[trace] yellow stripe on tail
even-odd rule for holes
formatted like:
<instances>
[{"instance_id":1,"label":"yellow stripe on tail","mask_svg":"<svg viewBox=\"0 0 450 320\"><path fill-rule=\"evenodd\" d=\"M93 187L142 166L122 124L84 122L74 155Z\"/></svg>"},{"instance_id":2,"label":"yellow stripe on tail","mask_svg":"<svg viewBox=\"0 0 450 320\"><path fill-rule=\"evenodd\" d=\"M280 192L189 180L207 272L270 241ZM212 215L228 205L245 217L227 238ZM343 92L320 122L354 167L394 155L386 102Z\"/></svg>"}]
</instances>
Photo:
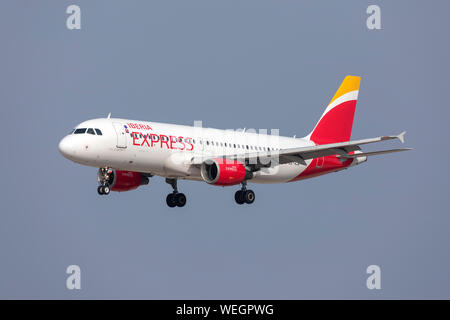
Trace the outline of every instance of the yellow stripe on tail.
<instances>
[{"instance_id":1,"label":"yellow stripe on tail","mask_svg":"<svg viewBox=\"0 0 450 320\"><path fill-rule=\"evenodd\" d=\"M347 93L352 91L359 90L360 85L361 77L357 76L350 76L350 75L345 77L339 88L336 92L334 96L331 100L329 104L330 104L341 96Z\"/></svg>"}]
</instances>

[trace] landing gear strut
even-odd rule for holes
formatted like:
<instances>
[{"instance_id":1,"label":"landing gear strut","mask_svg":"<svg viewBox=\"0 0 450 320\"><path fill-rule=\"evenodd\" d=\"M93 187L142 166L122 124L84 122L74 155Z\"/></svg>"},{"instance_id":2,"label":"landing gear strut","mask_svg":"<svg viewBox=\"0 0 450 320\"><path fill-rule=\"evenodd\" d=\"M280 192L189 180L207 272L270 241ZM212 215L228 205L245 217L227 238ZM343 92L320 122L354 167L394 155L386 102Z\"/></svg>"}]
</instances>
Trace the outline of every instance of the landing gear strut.
<instances>
[{"instance_id":1,"label":"landing gear strut","mask_svg":"<svg viewBox=\"0 0 450 320\"><path fill-rule=\"evenodd\" d=\"M183 193L179 193L177 187L177 179L172 179L166 178L166 183L170 184L173 188L173 192L167 195L166 200L167 205L172 208L173 207L177 206L179 207L183 207L186 203L186 197Z\"/></svg>"},{"instance_id":2,"label":"landing gear strut","mask_svg":"<svg viewBox=\"0 0 450 320\"><path fill-rule=\"evenodd\" d=\"M103 195L108 195L110 192L110 185L109 183L112 179L112 175L113 171L111 169L107 168L100 168L98 172L98 180L100 184L97 189L98 194Z\"/></svg>"},{"instance_id":3,"label":"landing gear strut","mask_svg":"<svg viewBox=\"0 0 450 320\"><path fill-rule=\"evenodd\" d=\"M251 190L247 190L246 186L248 182L244 181L243 180L241 190L238 190L235 194L235 200L237 204L243 204L245 203L250 204L254 202L255 198L255 193Z\"/></svg>"}]
</instances>

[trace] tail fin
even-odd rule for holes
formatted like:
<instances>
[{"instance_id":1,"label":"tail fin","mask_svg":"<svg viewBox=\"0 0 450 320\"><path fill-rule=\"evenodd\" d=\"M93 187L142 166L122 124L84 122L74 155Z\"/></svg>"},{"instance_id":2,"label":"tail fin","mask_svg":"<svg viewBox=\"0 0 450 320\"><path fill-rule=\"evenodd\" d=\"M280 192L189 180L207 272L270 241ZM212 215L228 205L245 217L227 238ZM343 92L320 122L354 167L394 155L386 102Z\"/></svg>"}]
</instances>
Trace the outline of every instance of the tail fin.
<instances>
[{"instance_id":1,"label":"tail fin","mask_svg":"<svg viewBox=\"0 0 450 320\"><path fill-rule=\"evenodd\" d=\"M346 76L313 130L306 138L318 144L325 144L349 141L351 136L352 127L357 100L361 78L356 76Z\"/></svg>"}]
</instances>

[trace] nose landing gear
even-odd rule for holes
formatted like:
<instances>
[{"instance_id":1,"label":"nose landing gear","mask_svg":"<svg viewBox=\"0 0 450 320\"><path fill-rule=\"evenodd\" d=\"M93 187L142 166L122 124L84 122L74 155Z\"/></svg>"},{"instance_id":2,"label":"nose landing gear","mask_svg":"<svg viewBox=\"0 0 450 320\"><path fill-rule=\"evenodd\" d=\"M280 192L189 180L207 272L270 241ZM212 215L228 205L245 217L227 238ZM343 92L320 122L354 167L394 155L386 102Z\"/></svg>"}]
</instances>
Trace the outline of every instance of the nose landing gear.
<instances>
[{"instance_id":1,"label":"nose landing gear","mask_svg":"<svg viewBox=\"0 0 450 320\"><path fill-rule=\"evenodd\" d=\"M98 172L98 181L100 184L97 189L98 194L101 195L108 195L110 192L110 183L113 179L113 172L111 169L107 168L100 168Z\"/></svg>"},{"instance_id":2,"label":"nose landing gear","mask_svg":"<svg viewBox=\"0 0 450 320\"><path fill-rule=\"evenodd\" d=\"M237 204L245 204L243 203L251 204L254 202L255 198L255 193L251 190L247 190L246 187L247 184L246 181L243 181L241 190L238 190L235 194L235 200Z\"/></svg>"},{"instance_id":3,"label":"nose landing gear","mask_svg":"<svg viewBox=\"0 0 450 320\"><path fill-rule=\"evenodd\" d=\"M182 207L186 204L187 200L185 195L183 193L179 193L177 189L177 179L172 179L166 178L166 183L170 184L173 188L173 192L167 195L166 200L167 205L172 208L178 206L178 207Z\"/></svg>"},{"instance_id":4,"label":"nose landing gear","mask_svg":"<svg viewBox=\"0 0 450 320\"><path fill-rule=\"evenodd\" d=\"M97 189L98 193L98 194L102 195L106 195L110 193L110 189L108 185L101 185L100 187L99 185Z\"/></svg>"}]
</instances>

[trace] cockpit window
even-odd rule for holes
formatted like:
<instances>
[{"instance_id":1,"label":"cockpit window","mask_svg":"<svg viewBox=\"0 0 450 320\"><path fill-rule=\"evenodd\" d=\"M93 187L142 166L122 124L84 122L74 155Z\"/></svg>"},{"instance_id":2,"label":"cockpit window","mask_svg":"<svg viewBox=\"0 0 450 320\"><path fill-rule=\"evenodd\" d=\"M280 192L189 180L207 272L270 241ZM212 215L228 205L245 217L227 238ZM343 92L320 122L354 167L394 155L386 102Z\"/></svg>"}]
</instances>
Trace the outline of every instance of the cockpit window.
<instances>
[{"instance_id":1,"label":"cockpit window","mask_svg":"<svg viewBox=\"0 0 450 320\"><path fill-rule=\"evenodd\" d=\"M75 130L76 129L72 129L69 134L73 134Z\"/></svg>"},{"instance_id":2,"label":"cockpit window","mask_svg":"<svg viewBox=\"0 0 450 320\"><path fill-rule=\"evenodd\" d=\"M101 130L96 128L95 131L97 134L98 135L102 135L102 134Z\"/></svg>"},{"instance_id":3,"label":"cockpit window","mask_svg":"<svg viewBox=\"0 0 450 320\"><path fill-rule=\"evenodd\" d=\"M92 128L88 128L87 131L88 135L89 134L95 135L95 133L93 129Z\"/></svg>"},{"instance_id":4,"label":"cockpit window","mask_svg":"<svg viewBox=\"0 0 450 320\"><path fill-rule=\"evenodd\" d=\"M74 134L84 134L86 132L86 128L77 128L79 129L75 129Z\"/></svg>"}]
</instances>

